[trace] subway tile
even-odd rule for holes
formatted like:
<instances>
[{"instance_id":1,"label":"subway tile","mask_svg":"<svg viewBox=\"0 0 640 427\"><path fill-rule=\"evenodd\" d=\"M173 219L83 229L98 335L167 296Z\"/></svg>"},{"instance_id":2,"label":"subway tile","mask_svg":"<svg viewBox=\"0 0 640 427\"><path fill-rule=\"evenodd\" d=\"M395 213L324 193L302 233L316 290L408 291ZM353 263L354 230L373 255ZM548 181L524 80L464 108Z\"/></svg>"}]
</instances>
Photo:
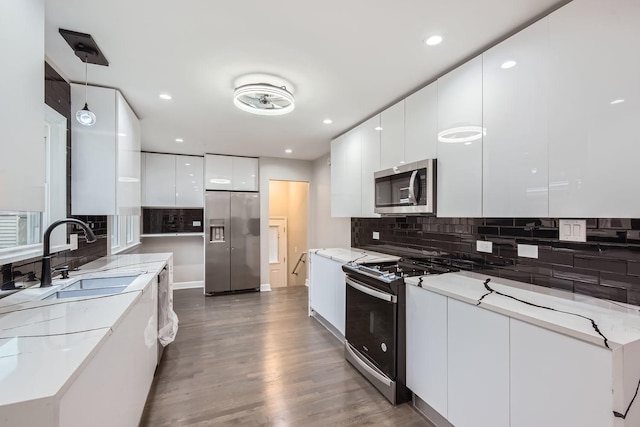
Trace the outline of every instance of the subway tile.
<instances>
[{"instance_id":1,"label":"subway tile","mask_svg":"<svg viewBox=\"0 0 640 427\"><path fill-rule=\"evenodd\" d=\"M597 271L573 268L569 267L559 266L552 266L552 276L558 278L568 280L572 280L575 282L579 282L595 284L599 283L599 272Z\"/></svg>"},{"instance_id":2,"label":"subway tile","mask_svg":"<svg viewBox=\"0 0 640 427\"><path fill-rule=\"evenodd\" d=\"M640 276L640 262L628 261L627 264L627 274L635 276Z\"/></svg>"},{"instance_id":3,"label":"subway tile","mask_svg":"<svg viewBox=\"0 0 640 427\"><path fill-rule=\"evenodd\" d=\"M640 290L640 277L633 276L629 276L624 274L619 274L607 272L600 272L600 284L607 286L618 287L628 289L634 288L635 289Z\"/></svg>"},{"instance_id":4,"label":"subway tile","mask_svg":"<svg viewBox=\"0 0 640 427\"><path fill-rule=\"evenodd\" d=\"M552 277L540 275L532 274L532 283L538 285L550 288L559 289L567 291L574 292L574 283L572 280L568 280Z\"/></svg>"},{"instance_id":5,"label":"subway tile","mask_svg":"<svg viewBox=\"0 0 640 427\"><path fill-rule=\"evenodd\" d=\"M491 226L513 226L514 224L514 220L512 219L498 218L485 218L484 221L484 225Z\"/></svg>"},{"instance_id":6,"label":"subway tile","mask_svg":"<svg viewBox=\"0 0 640 427\"><path fill-rule=\"evenodd\" d=\"M560 249L552 248L543 248L539 247L538 254L539 258L538 259L539 261L555 265L573 266L574 260L574 255L572 251Z\"/></svg>"},{"instance_id":7,"label":"subway tile","mask_svg":"<svg viewBox=\"0 0 640 427\"><path fill-rule=\"evenodd\" d=\"M480 235L489 236L497 236L501 233L499 233L499 228L494 226L478 226L476 229L476 234Z\"/></svg>"},{"instance_id":8,"label":"subway tile","mask_svg":"<svg viewBox=\"0 0 640 427\"><path fill-rule=\"evenodd\" d=\"M627 289L627 303L637 305L635 306L640 306L640 290L632 289Z\"/></svg>"},{"instance_id":9,"label":"subway tile","mask_svg":"<svg viewBox=\"0 0 640 427\"><path fill-rule=\"evenodd\" d=\"M627 262L623 260L610 259L599 257L587 257L579 255L574 255L574 267L579 268L617 273L626 274Z\"/></svg>"}]
</instances>

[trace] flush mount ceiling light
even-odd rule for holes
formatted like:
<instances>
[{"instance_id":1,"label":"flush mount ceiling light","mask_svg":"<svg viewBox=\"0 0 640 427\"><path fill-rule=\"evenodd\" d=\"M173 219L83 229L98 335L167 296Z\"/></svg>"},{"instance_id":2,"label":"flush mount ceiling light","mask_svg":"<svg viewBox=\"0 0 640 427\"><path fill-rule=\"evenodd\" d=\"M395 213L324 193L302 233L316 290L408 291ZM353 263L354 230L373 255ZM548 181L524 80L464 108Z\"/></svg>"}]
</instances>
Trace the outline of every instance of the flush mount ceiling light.
<instances>
[{"instance_id":1,"label":"flush mount ceiling light","mask_svg":"<svg viewBox=\"0 0 640 427\"><path fill-rule=\"evenodd\" d=\"M237 87L234 92L234 103L239 109L253 114L264 115L283 115L289 113L295 109L295 101L293 96L286 88L286 86L277 86L265 83L259 84L249 84Z\"/></svg>"},{"instance_id":2,"label":"flush mount ceiling light","mask_svg":"<svg viewBox=\"0 0 640 427\"><path fill-rule=\"evenodd\" d=\"M478 126L462 126L447 129L440 132L437 134L438 141L446 143L465 143L474 141L480 139L486 135L486 128Z\"/></svg>"}]
</instances>

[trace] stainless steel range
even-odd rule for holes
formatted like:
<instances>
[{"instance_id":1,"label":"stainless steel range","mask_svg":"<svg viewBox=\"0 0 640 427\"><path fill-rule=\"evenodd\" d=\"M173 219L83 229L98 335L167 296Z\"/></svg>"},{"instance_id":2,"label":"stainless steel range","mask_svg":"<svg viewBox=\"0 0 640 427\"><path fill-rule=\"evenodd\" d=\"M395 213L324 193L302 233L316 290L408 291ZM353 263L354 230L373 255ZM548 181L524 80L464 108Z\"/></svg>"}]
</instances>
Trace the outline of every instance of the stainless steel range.
<instances>
[{"instance_id":1,"label":"stainless steel range","mask_svg":"<svg viewBox=\"0 0 640 427\"><path fill-rule=\"evenodd\" d=\"M457 270L448 266L431 262L425 259L412 259L404 258L395 263L361 264L347 264L342 267L346 275L346 299L345 358L394 405L410 401L411 393L406 386L406 333L405 322L406 298L404 277L409 277L443 273Z\"/></svg>"}]
</instances>

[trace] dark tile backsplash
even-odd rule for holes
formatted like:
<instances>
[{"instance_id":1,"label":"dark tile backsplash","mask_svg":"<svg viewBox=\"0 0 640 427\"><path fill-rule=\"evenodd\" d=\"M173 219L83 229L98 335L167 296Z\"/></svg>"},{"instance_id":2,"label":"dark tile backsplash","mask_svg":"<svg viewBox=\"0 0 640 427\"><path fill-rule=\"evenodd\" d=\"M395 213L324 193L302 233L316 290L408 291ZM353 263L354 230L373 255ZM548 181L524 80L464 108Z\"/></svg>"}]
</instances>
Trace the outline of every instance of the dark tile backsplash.
<instances>
[{"instance_id":1,"label":"dark tile backsplash","mask_svg":"<svg viewBox=\"0 0 640 427\"><path fill-rule=\"evenodd\" d=\"M351 218L351 246L401 255L425 255L478 272L616 301L640 305L640 219L587 219L587 243L563 242L558 240L558 218L443 218L416 216L415 217ZM521 258L517 256L517 244L538 245L539 259ZM475 249L475 240L489 240L493 242L493 254L478 253ZM380 232L380 239L374 241L371 234L375 231Z\"/></svg>"},{"instance_id":2,"label":"dark tile backsplash","mask_svg":"<svg viewBox=\"0 0 640 427\"><path fill-rule=\"evenodd\" d=\"M73 269L94 260L107 255L107 216L73 216L87 223L98 239L95 243L88 244L84 238L84 234L71 225L67 226L68 235L72 232L79 234L78 249L74 251L63 251L56 254L51 260L52 267L66 265ZM45 61L45 103L62 115L66 117L67 123L67 216L70 216L71 208L71 112L70 85ZM2 285L5 286L7 281L23 281L34 275L39 279L41 272L41 256L2 266Z\"/></svg>"}]
</instances>

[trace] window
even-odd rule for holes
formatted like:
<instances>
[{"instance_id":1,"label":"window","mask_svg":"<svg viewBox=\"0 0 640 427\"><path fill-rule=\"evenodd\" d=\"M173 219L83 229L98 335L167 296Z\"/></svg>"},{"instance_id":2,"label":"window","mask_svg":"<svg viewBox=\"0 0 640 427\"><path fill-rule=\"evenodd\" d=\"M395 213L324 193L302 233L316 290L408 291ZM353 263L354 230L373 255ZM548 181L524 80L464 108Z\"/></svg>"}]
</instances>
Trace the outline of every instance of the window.
<instances>
[{"instance_id":1,"label":"window","mask_svg":"<svg viewBox=\"0 0 640 427\"><path fill-rule=\"evenodd\" d=\"M44 229L52 222L66 217L67 196L66 175L67 164L66 159L67 127L66 118L45 104L44 142L45 146L45 199L43 212L28 212L0 211L0 264L17 261L35 256L42 253L41 245ZM51 234L52 251L66 249L66 227L59 227Z\"/></svg>"},{"instance_id":2,"label":"window","mask_svg":"<svg viewBox=\"0 0 640 427\"><path fill-rule=\"evenodd\" d=\"M125 251L139 244L140 240L140 216L134 216L120 215L118 216L110 216L109 224L111 229L110 233L111 239L111 253L114 254Z\"/></svg>"}]
</instances>

